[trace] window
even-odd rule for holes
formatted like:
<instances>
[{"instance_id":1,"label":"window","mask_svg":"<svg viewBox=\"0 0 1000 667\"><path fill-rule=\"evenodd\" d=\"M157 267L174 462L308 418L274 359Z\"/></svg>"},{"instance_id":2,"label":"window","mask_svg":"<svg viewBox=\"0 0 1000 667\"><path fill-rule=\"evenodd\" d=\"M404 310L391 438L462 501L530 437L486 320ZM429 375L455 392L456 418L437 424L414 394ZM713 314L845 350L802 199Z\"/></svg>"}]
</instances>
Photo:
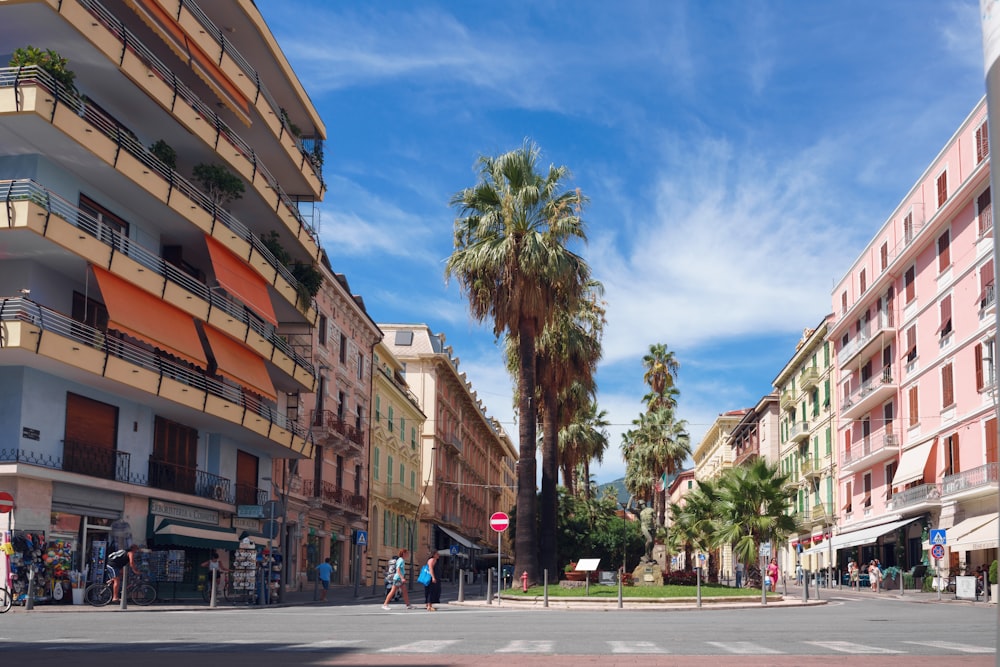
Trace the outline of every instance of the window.
<instances>
[{"instance_id":1,"label":"window","mask_svg":"<svg viewBox=\"0 0 1000 667\"><path fill-rule=\"evenodd\" d=\"M989 148L988 127L987 122L983 122L981 126L977 129L975 134L976 152L976 163L979 164L989 156Z\"/></svg>"},{"instance_id":2,"label":"window","mask_svg":"<svg viewBox=\"0 0 1000 667\"><path fill-rule=\"evenodd\" d=\"M825 453L828 457L832 452L832 431L830 427L827 427L825 431Z\"/></svg>"},{"instance_id":3,"label":"window","mask_svg":"<svg viewBox=\"0 0 1000 667\"><path fill-rule=\"evenodd\" d=\"M394 432L394 411L393 406L389 406L388 411L387 424L389 432Z\"/></svg>"},{"instance_id":4,"label":"window","mask_svg":"<svg viewBox=\"0 0 1000 667\"><path fill-rule=\"evenodd\" d=\"M844 291L841 296L842 313L846 313L848 309L847 291Z\"/></svg>"},{"instance_id":5,"label":"window","mask_svg":"<svg viewBox=\"0 0 1000 667\"><path fill-rule=\"evenodd\" d=\"M328 323L326 315L321 314L319 318L318 329L318 344L322 346L327 346L327 333Z\"/></svg>"},{"instance_id":6,"label":"window","mask_svg":"<svg viewBox=\"0 0 1000 667\"><path fill-rule=\"evenodd\" d=\"M976 389L980 392L994 385L994 364L993 360L994 350L994 346L993 339L991 338L976 344L974 350L975 363Z\"/></svg>"},{"instance_id":7,"label":"window","mask_svg":"<svg viewBox=\"0 0 1000 667\"><path fill-rule=\"evenodd\" d=\"M410 438L411 444L411 449L416 449L416 431L415 427L411 427L411 434Z\"/></svg>"},{"instance_id":8,"label":"window","mask_svg":"<svg viewBox=\"0 0 1000 667\"><path fill-rule=\"evenodd\" d=\"M885 271L888 266L888 242L883 242L880 248L880 270Z\"/></svg>"},{"instance_id":9,"label":"window","mask_svg":"<svg viewBox=\"0 0 1000 667\"><path fill-rule=\"evenodd\" d=\"M911 303L915 297L915 266L910 266L904 274L904 302L907 304Z\"/></svg>"},{"instance_id":10,"label":"window","mask_svg":"<svg viewBox=\"0 0 1000 667\"><path fill-rule=\"evenodd\" d=\"M945 271L951 265L950 254L950 231L946 231L937 239L938 259L938 265L939 272Z\"/></svg>"},{"instance_id":11,"label":"window","mask_svg":"<svg viewBox=\"0 0 1000 667\"><path fill-rule=\"evenodd\" d=\"M944 171L938 176L936 184L937 194L937 201L938 207L942 206L947 201L948 195L948 186L947 171Z\"/></svg>"},{"instance_id":12,"label":"window","mask_svg":"<svg viewBox=\"0 0 1000 667\"><path fill-rule=\"evenodd\" d=\"M355 425L355 429L360 433L362 430L364 421L363 416L363 407L359 405L356 409Z\"/></svg>"},{"instance_id":13,"label":"window","mask_svg":"<svg viewBox=\"0 0 1000 667\"><path fill-rule=\"evenodd\" d=\"M339 390L338 395L338 399L337 416L338 422L343 422L346 409L347 400L344 392Z\"/></svg>"},{"instance_id":14,"label":"window","mask_svg":"<svg viewBox=\"0 0 1000 667\"><path fill-rule=\"evenodd\" d=\"M886 499L890 499L893 493L892 488L892 481L894 478L898 463L893 461L885 466Z\"/></svg>"},{"instance_id":15,"label":"window","mask_svg":"<svg viewBox=\"0 0 1000 667\"><path fill-rule=\"evenodd\" d=\"M864 474L863 479L863 490L864 494L863 499L863 508L870 508L872 504L871 500L872 490L872 484L871 473L869 472Z\"/></svg>"},{"instance_id":16,"label":"window","mask_svg":"<svg viewBox=\"0 0 1000 667\"><path fill-rule=\"evenodd\" d=\"M74 291L72 305L72 318L77 321L101 331L106 331L108 326L109 317L107 309L105 305L90 298L79 292Z\"/></svg>"},{"instance_id":17,"label":"window","mask_svg":"<svg viewBox=\"0 0 1000 667\"><path fill-rule=\"evenodd\" d=\"M416 482L415 473L416 472L411 470L410 475L410 488L411 490L415 490Z\"/></svg>"},{"instance_id":18,"label":"window","mask_svg":"<svg viewBox=\"0 0 1000 667\"><path fill-rule=\"evenodd\" d=\"M945 475L954 475L961 471L959 455L959 441L958 434L956 433L945 438L945 448L946 466Z\"/></svg>"},{"instance_id":19,"label":"window","mask_svg":"<svg viewBox=\"0 0 1000 667\"><path fill-rule=\"evenodd\" d=\"M358 363L357 372L357 379L363 379L364 373L364 356L362 352L359 352L357 356L357 365Z\"/></svg>"},{"instance_id":20,"label":"window","mask_svg":"<svg viewBox=\"0 0 1000 667\"><path fill-rule=\"evenodd\" d=\"M859 288L862 295L866 291L867 287L866 274L866 269L861 269L859 276Z\"/></svg>"},{"instance_id":21,"label":"window","mask_svg":"<svg viewBox=\"0 0 1000 667\"><path fill-rule=\"evenodd\" d=\"M908 244L912 241L914 233L912 212L905 214L903 221L904 243Z\"/></svg>"},{"instance_id":22,"label":"window","mask_svg":"<svg viewBox=\"0 0 1000 667\"><path fill-rule=\"evenodd\" d=\"M992 235L992 218L991 191L989 187L977 197L978 225L978 230L980 237Z\"/></svg>"},{"instance_id":23,"label":"window","mask_svg":"<svg viewBox=\"0 0 1000 667\"><path fill-rule=\"evenodd\" d=\"M255 505L259 503L259 494L257 486L259 477L259 457L237 449L235 500L237 505Z\"/></svg>"},{"instance_id":24,"label":"window","mask_svg":"<svg viewBox=\"0 0 1000 667\"><path fill-rule=\"evenodd\" d=\"M375 447L374 451L372 475L374 480L378 481L380 478L380 447Z\"/></svg>"},{"instance_id":25,"label":"window","mask_svg":"<svg viewBox=\"0 0 1000 667\"><path fill-rule=\"evenodd\" d=\"M908 390L909 427L913 427L919 424L918 393L918 387L914 386Z\"/></svg>"},{"instance_id":26,"label":"window","mask_svg":"<svg viewBox=\"0 0 1000 667\"><path fill-rule=\"evenodd\" d=\"M103 242L110 245L123 252L127 249L125 240L128 236L129 224L122 218L112 213L107 209L81 193L79 201L80 210L91 217L98 226L94 235Z\"/></svg>"},{"instance_id":27,"label":"window","mask_svg":"<svg viewBox=\"0 0 1000 667\"><path fill-rule=\"evenodd\" d=\"M847 514L851 513L853 509L852 503L853 499L852 497L853 493L853 482L847 482L845 486L844 498L845 498L844 512Z\"/></svg>"},{"instance_id":28,"label":"window","mask_svg":"<svg viewBox=\"0 0 1000 667\"><path fill-rule=\"evenodd\" d=\"M917 348L916 325L911 325L906 331L906 360L908 364L916 360L917 356Z\"/></svg>"},{"instance_id":29,"label":"window","mask_svg":"<svg viewBox=\"0 0 1000 667\"><path fill-rule=\"evenodd\" d=\"M406 476L405 478L405 465L401 462L399 465L399 474L398 478L400 486L405 485Z\"/></svg>"},{"instance_id":30,"label":"window","mask_svg":"<svg viewBox=\"0 0 1000 667\"><path fill-rule=\"evenodd\" d=\"M993 304L996 296L995 291L995 283L993 259L991 258L985 263L980 271L980 284L981 290L979 294L979 308L982 310Z\"/></svg>"},{"instance_id":31,"label":"window","mask_svg":"<svg viewBox=\"0 0 1000 667\"><path fill-rule=\"evenodd\" d=\"M387 458L387 479L386 477L387 484L391 486L393 482L393 471L394 462L393 458L390 454Z\"/></svg>"},{"instance_id":32,"label":"window","mask_svg":"<svg viewBox=\"0 0 1000 667\"><path fill-rule=\"evenodd\" d=\"M346 364L347 354L347 338L345 334L341 333L339 343L339 360L341 364Z\"/></svg>"},{"instance_id":33,"label":"window","mask_svg":"<svg viewBox=\"0 0 1000 667\"><path fill-rule=\"evenodd\" d=\"M941 370L942 396L942 408L947 408L953 406L955 402L953 379L953 365L950 363L943 366Z\"/></svg>"},{"instance_id":34,"label":"window","mask_svg":"<svg viewBox=\"0 0 1000 667\"><path fill-rule=\"evenodd\" d=\"M375 415L376 423L380 422L381 418L381 399L380 395L375 395Z\"/></svg>"},{"instance_id":35,"label":"window","mask_svg":"<svg viewBox=\"0 0 1000 667\"><path fill-rule=\"evenodd\" d=\"M400 441L403 442L405 441L406 427L405 429L406 423L405 417L400 416L400 425L399 429Z\"/></svg>"},{"instance_id":36,"label":"window","mask_svg":"<svg viewBox=\"0 0 1000 667\"><path fill-rule=\"evenodd\" d=\"M939 308L940 315L938 333L942 339L952 332L952 321L951 294L943 298L940 303Z\"/></svg>"}]
</instances>

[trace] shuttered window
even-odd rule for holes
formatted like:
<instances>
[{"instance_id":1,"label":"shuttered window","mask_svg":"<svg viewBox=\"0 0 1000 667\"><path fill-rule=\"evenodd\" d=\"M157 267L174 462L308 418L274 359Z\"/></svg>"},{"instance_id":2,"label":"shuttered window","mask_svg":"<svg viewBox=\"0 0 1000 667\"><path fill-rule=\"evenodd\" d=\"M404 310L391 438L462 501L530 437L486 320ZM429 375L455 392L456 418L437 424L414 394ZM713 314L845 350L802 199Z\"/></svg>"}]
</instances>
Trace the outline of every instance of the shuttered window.
<instances>
[{"instance_id":1,"label":"shuttered window","mask_svg":"<svg viewBox=\"0 0 1000 667\"><path fill-rule=\"evenodd\" d=\"M945 408L952 406L955 402L954 395L953 372L953 368L951 364L944 365L941 370L942 392L942 407Z\"/></svg>"}]
</instances>

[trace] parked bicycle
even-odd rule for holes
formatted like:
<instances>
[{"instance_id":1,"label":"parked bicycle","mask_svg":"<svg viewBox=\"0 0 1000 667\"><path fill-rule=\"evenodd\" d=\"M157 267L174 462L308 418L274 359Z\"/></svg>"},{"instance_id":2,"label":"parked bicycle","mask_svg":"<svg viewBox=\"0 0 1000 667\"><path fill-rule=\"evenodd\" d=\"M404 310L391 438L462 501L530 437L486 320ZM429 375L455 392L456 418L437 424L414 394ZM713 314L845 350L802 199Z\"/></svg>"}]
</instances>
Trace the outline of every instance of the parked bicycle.
<instances>
[{"instance_id":1,"label":"parked bicycle","mask_svg":"<svg viewBox=\"0 0 1000 667\"><path fill-rule=\"evenodd\" d=\"M10 591L6 588L0 586L0 614L7 612L11 609L13 601L13 597Z\"/></svg>"},{"instance_id":2,"label":"parked bicycle","mask_svg":"<svg viewBox=\"0 0 1000 667\"><path fill-rule=\"evenodd\" d=\"M105 569L106 577L104 582L92 584L85 589L84 600L93 606L107 606L112 600L114 579L116 575L114 568L108 565ZM144 606L152 604L156 598L156 589L139 575L128 576L127 589L128 601L137 605Z\"/></svg>"}]
</instances>

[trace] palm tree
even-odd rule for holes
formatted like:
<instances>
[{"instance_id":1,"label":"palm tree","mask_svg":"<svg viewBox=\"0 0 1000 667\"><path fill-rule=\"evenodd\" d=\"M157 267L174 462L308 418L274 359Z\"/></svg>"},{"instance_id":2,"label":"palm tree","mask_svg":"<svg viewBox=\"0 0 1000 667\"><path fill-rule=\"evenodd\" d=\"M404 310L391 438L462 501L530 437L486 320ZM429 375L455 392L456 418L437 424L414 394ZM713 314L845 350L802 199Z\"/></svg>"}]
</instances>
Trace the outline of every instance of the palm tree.
<instances>
[{"instance_id":1,"label":"palm tree","mask_svg":"<svg viewBox=\"0 0 1000 667\"><path fill-rule=\"evenodd\" d=\"M643 380L652 391L643 398L651 410L661 406L675 406L677 394L674 384L680 365L673 352L669 351L666 344L659 343L650 345L649 352L643 358L643 366L645 370Z\"/></svg>"},{"instance_id":2,"label":"palm tree","mask_svg":"<svg viewBox=\"0 0 1000 667\"><path fill-rule=\"evenodd\" d=\"M562 468L563 483L571 495L581 494L588 499L592 497L589 482L591 460L601 464L609 443L607 428L609 424L606 410L599 410L596 402L590 401L578 411L573 422L563 427L559 434L560 463Z\"/></svg>"},{"instance_id":3,"label":"palm tree","mask_svg":"<svg viewBox=\"0 0 1000 667\"><path fill-rule=\"evenodd\" d=\"M736 557L745 564L753 564L757 560L761 544L770 541L773 545L795 530L794 518L788 514L789 498L783 486L788 476L780 474L777 465L771 466L765 459L758 457L744 465L726 469L718 481L719 494L716 512L718 519L718 544L731 546Z\"/></svg>"},{"instance_id":4,"label":"palm tree","mask_svg":"<svg viewBox=\"0 0 1000 667\"><path fill-rule=\"evenodd\" d=\"M638 427L626 433L623 443L623 453L628 463L626 471L626 488L636 497L648 503L653 500L659 526L663 525L666 511L665 500L666 489L655 491L662 482L662 478L678 471L691 453L690 438L686 430L687 424L684 420L675 420L673 407L661 406L644 413L632 423Z\"/></svg>"},{"instance_id":5,"label":"palm tree","mask_svg":"<svg viewBox=\"0 0 1000 667\"><path fill-rule=\"evenodd\" d=\"M567 167L550 166L546 175L538 174L539 147L526 140L520 148L495 157L481 156L478 160L479 182L453 195L449 204L459 210L454 226L454 251L446 263L446 280L455 277L469 302L471 314L479 321L491 320L495 337L506 335L517 339L519 365L517 383L519 430L519 448L515 569L527 572L529 583L539 582L536 523L536 423L535 339L553 319L561 299L563 304L572 303L574 285L581 286L580 278L585 272L584 261L567 247L569 243L586 241L585 225L579 214L586 200L579 190L563 190L563 182L570 175Z\"/></svg>"},{"instance_id":6,"label":"palm tree","mask_svg":"<svg viewBox=\"0 0 1000 667\"><path fill-rule=\"evenodd\" d=\"M691 555L693 550L711 552L715 547L715 537L717 533L717 523L716 510L718 494L715 483L707 480L700 482L684 497L684 505L670 504L671 525L667 540L668 547L674 553L685 552L685 569L691 570L693 565Z\"/></svg>"}]
</instances>

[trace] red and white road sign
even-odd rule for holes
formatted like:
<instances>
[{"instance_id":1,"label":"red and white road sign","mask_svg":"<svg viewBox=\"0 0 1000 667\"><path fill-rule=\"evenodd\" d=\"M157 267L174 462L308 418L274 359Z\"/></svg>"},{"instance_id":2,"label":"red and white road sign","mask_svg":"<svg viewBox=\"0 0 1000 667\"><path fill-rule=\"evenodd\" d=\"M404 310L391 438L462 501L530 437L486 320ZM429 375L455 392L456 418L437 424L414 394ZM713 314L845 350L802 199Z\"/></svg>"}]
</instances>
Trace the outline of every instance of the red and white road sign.
<instances>
[{"instance_id":1,"label":"red and white road sign","mask_svg":"<svg viewBox=\"0 0 1000 667\"><path fill-rule=\"evenodd\" d=\"M490 527L496 532L503 532L509 527L509 518L507 514L503 512L494 512L490 518Z\"/></svg>"},{"instance_id":2,"label":"red and white road sign","mask_svg":"<svg viewBox=\"0 0 1000 667\"><path fill-rule=\"evenodd\" d=\"M0 513L8 513L13 509L14 505L14 499L12 495L8 493L4 492L0 492Z\"/></svg>"},{"instance_id":3,"label":"red and white road sign","mask_svg":"<svg viewBox=\"0 0 1000 667\"><path fill-rule=\"evenodd\" d=\"M940 559L944 557L944 548L941 544L937 544L932 546L931 552L933 557L936 559Z\"/></svg>"}]
</instances>

